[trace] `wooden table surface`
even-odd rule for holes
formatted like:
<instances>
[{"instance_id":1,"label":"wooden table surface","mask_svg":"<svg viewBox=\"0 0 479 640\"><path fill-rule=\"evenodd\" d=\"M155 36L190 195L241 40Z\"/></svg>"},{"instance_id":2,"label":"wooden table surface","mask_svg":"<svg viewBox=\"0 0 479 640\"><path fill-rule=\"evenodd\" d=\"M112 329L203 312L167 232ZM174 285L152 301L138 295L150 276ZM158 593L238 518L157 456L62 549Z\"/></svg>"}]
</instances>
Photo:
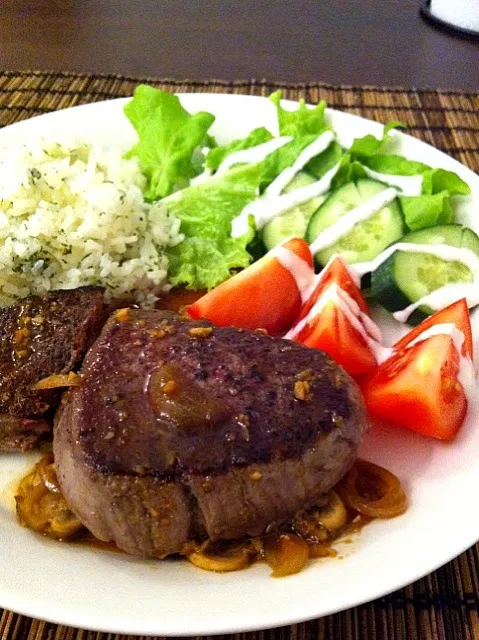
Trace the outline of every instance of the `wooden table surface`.
<instances>
[{"instance_id":1,"label":"wooden table surface","mask_svg":"<svg viewBox=\"0 0 479 640\"><path fill-rule=\"evenodd\" d=\"M309 82L317 80L333 83L413 86L423 88L479 90L479 40L466 40L437 30L419 16L419 0L258 0L0 0L0 67L8 70L43 69L114 73L199 80L218 78L227 80L252 78L291 82Z\"/></svg>"}]
</instances>

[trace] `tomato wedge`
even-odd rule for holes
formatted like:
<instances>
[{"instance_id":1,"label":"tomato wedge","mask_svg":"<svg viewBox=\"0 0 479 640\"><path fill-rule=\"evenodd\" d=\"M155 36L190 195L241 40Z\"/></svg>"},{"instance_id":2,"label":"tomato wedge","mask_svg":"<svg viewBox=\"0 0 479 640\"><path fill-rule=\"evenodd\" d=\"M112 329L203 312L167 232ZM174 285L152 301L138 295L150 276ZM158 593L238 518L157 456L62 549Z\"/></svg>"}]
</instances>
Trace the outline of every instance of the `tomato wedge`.
<instances>
[{"instance_id":1,"label":"tomato wedge","mask_svg":"<svg viewBox=\"0 0 479 640\"><path fill-rule=\"evenodd\" d=\"M377 368L375 372L361 384L366 406L371 415L396 425L409 428L422 434L447 441L453 437L463 422L467 409L467 400L462 386L458 380L460 361L458 352L451 337L447 335L435 335L408 348L403 349L395 353Z\"/></svg>"},{"instance_id":2,"label":"tomato wedge","mask_svg":"<svg viewBox=\"0 0 479 640\"><path fill-rule=\"evenodd\" d=\"M464 341L462 349L462 356L469 356L472 360L473 354L473 342L469 311L466 299L462 299L435 313L429 317L411 331L394 345L394 349L398 351L405 348L423 332L434 325L446 323L453 323L464 334Z\"/></svg>"},{"instance_id":3,"label":"tomato wedge","mask_svg":"<svg viewBox=\"0 0 479 640\"><path fill-rule=\"evenodd\" d=\"M321 275L320 279L314 291L303 307L294 327L286 336L295 341L307 346L323 350L349 373L355 375L371 372L376 366L377 362L365 336L369 336L373 339L379 339L379 331L367 316L368 309L365 300L341 258L336 257ZM375 338L369 335L372 330Z\"/></svg>"},{"instance_id":4,"label":"tomato wedge","mask_svg":"<svg viewBox=\"0 0 479 640\"><path fill-rule=\"evenodd\" d=\"M288 252L283 254L291 266L290 270L278 260L278 249L274 249L258 261L212 290L188 307L189 314L195 319L206 318L218 326L232 326L251 330L261 328L265 329L272 335L282 335L288 330L300 312L302 301L298 283L291 271L298 273L298 280L312 280L314 276L313 259L307 243L302 239L294 238L281 245L280 249Z\"/></svg>"},{"instance_id":5,"label":"tomato wedge","mask_svg":"<svg viewBox=\"0 0 479 640\"><path fill-rule=\"evenodd\" d=\"M392 355L387 361L380 365L373 375L362 382L362 388L367 408L371 414L389 422L412 429L421 433L441 439L451 439L462 424L467 410L467 398L463 387L458 379L461 365L460 355L472 359L473 346L469 312L466 300L462 299L435 313L411 331L394 345ZM443 334L431 335L422 341L414 343L423 333L434 326L453 323L464 336L464 342L460 354L451 335Z\"/></svg>"},{"instance_id":6,"label":"tomato wedge","mask_svg":"<svg viewBox=\"0 0 479 640\"><path fill-rule=\"evenodd\" d=\"M307 315L312 307L322 294L331 284L335 283L355 301L362 312L368 314L369 310L365 300L359 288L353 278L346 264L340 256L336 256L324 269L320 275L318 283L312 294L302 309L301 314L303 317Z\"/></svg>"}]
</instances>

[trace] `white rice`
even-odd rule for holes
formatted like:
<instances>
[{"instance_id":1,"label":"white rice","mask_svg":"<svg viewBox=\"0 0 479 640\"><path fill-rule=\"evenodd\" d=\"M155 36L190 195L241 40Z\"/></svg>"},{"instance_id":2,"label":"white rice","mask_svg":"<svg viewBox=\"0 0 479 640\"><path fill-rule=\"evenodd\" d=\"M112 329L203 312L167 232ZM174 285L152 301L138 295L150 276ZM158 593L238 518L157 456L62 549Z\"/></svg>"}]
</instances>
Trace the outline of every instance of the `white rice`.
<instances>
[{"instance_id":1,"label":"white rice","mask_svg":"<svg viewBox=\"0 0 479 640\"><path fill-rule=\"evenodd\" d=\"M43 294L54 289L70 289L85 285L105 285L111 297L123 297L132 294L137 302L144 305L151 304L161 290L167 289L168 260L164 250L182 241L183 237L179 232L180 222L168 213L162 205L145 203L142 192L145 180L135 159L125 160L120 150L105 150L86 143L74 141L40 141L27 147L20 145L0 150L0 307L31 294Z\"/></svg>"}]
</instances>

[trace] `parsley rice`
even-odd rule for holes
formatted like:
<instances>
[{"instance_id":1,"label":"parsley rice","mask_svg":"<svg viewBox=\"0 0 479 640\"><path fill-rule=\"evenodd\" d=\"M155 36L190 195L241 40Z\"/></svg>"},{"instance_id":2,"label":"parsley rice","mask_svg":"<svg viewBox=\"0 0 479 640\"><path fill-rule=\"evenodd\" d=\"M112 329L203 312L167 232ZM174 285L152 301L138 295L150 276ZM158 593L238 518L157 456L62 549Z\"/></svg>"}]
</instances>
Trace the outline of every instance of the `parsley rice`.
<instances>
[{"instance_id":1,"label":"parsley rice","mask_svg":"<svg viewBox=\"0 0 479 640\"><path fill-rule=\"evenodd\" d=\"M166 250L182 241L183 237L179 232L180 221L169 214L162 205L145 203L142 193L145 181L136 159L125 159L119 149L105 150L86 143L73 141L59 142L40 141L34 145L5 149L0 154L0 306L5 306L31 294L43 294L54 289L71 289L86 285L106 286L109 296L119 298L132 295L135 301L145 305L153 303L159 293L167 288L168 260Z\"/></svg>"}]
</instances>

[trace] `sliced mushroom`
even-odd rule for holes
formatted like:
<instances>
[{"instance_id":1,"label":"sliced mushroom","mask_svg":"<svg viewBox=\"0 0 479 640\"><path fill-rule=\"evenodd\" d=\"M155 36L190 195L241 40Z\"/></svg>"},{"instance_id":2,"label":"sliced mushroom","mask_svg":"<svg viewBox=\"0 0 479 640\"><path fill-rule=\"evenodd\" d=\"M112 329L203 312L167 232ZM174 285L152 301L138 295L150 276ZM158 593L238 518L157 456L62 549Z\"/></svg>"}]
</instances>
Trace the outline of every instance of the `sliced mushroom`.
<instances>
[{"instance_id":1,"label":"sliced mushroom","mask_svg":"<svg viewBox=\"0 0 479 640\"><path fill-rule=\"evenodd\" d=\"M251 561L254 553L249 543L245 542L233 542L231 543L208 543L202 548L187 555L187 559L196 566L207 571L222 572L227 572L234 571L245 568Z\"/></svg>"},{"instance_id":2,"label":"sliced mushroom","mask_svg":"<svg viewBox=\"0 0 479 640\"><path fill-rule=\"evenodd\" d=\"M336 533L347 524L347 512L344 504L335 491L331 491L328 495L328 501L324 506L315 508L306 512L302 512L296 516L293 522L294 530L303 538L314 544L327 542L326 541L331 538L331 533Z\"/></svg>"},{"instance_id":3,"label":"sliced mushroom","mask_svg":"<svg viewBox=\"0 0 479 640\"><path fill-rule=\"evenodd\" d=\"M316 511L315 514L317 521L329 531L337 531L346 525L347 521L347 512L343 502L336 492L333 489L328 496L328 503Z\"/></svg>"},{"instance_id":4,"label":"sliced mushroom","mask_svg":"<svg viewBox=\"0 0 479 640\"><path fill-rule=\"evenodd\" d=\"M53 463L53 459L50 455L41 459L34 468L20 483L16 499L17 518L22 525L49 537L62 540L70 538L82 530L83 526L69 508L60 490Z\"/></svg>"}]
</instances>

